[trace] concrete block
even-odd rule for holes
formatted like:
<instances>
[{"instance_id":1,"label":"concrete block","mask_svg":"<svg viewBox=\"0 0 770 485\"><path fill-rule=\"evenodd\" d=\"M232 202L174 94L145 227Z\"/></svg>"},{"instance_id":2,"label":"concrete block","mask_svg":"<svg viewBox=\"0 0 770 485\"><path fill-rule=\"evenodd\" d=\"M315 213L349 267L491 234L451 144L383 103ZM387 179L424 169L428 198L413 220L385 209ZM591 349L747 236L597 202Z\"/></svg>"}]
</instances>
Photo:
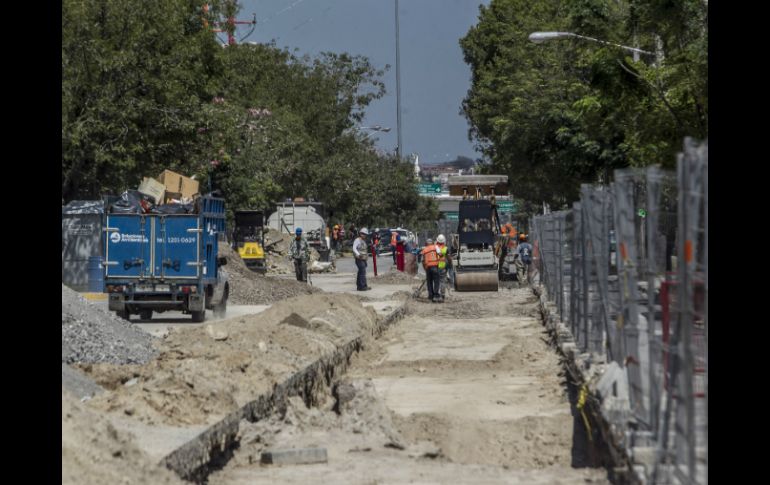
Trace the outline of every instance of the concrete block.
<instances>
[{"instance_id":1,"label":"concrete block","mask_svg":"<svg viewBox=\"0 0 770 485\"><path fill-rule=\"evenodd\" d=\"M261 464L284 465L312 464L315 463L325 463L328 461L326 448L304 448L302 449L272 450L265 451L261 455Z\"/></svg>"},{"instance_id":2,"label":"concrete block","mask_svg":"<svg viewBox=\"0 0 770 485\"><path fill-rule=\"evenodd\" d=\"M643 465L633 465L633 469L635 476L636 481L641 485L647 485L648 481L647 480L647 467Z\"/></svg>"},{"instance_id":3,"label":"concrete block","mask_svg":"<svg viewBox=\"0 0 770 485\"><path fill-rule=\"evenodd\" d=\"M653 466L656 460L656 448L649 446L639 446L631 448L630 452L632 462L639 465L643 465L649 468Z\"/></svg>"},{"instance_id":4,"label":"concrete block","mask_svg":"<svg viewBox=\"0 0 770 485\"><path fill-rule=\"evenodd\" d=\"M562 351L567 357L572 358L577 349L576 343L572 342L565 342L561 344L561 349Z\"/></svg>"},{"instance_id":5,"label":"concrete block","mask_svg":"<svg viewBox=\"0 0 770 485\"><path fill-rule=\"evenodd\" d=\"M604 400L610 396L616 397L620 399L628 399L629 394L628 389L628 381L625 368L620 367L616 362L611 362L607 367L604 373L597 383L596 388Z\"/></svg>"}]
</instances>

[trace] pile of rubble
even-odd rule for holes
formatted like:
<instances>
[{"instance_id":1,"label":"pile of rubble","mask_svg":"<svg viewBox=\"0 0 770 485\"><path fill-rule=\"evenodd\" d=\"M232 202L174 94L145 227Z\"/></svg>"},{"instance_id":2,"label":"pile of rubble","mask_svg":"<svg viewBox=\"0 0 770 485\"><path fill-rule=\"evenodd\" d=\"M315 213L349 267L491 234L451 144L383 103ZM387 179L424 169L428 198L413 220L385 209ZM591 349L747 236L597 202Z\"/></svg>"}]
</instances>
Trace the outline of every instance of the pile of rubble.
<instances>
[{"instance_id":1,"label":"pile of rubble","mask_svg":"<svg viewBox=\"0 0 770 485\"><path fill-rule=\"evenodd\" d=\"M88 402L93 408L130 416L148 425L162 424L180 426L213 424L230 412L273 389L275 385L324 356L328 356L337 348L362 336L371 335L378 318L373 309L363 307L354 296L322 293L297 297L275 304L262 313L228 319L215 325L172 330L160 344L160 355L152 362L129 369L124 366L93 365L83 369L97 382L109 391L96 396Z\"/></svg>"},{"instance_id":2,"label":"pile of rubble","mask_svg":"<svg viewBox=\"0 0 770 485\"><path fill-rule=\"evenodd\" d=\"M169 170L164 170L157 179L150 177L144 177L137 190L125 190L120 197L111 197L106 209L111 213L164 214L191 214L200 209L196 206L196 200L199 196L199 182L193 178L187 177Z\"/></svg>"},{"instance_id":3,"label":"pile of rubble","mask_svg":"<svg viewBox=\"0 0 770 485\"><path fill-rule=\"evenodd\" d=\"M111 483L132 483L185 484L173 472L157 464L144 452L137 447L132 436L115 428L108 417L93 410L62 389L62 484L92 485Z\"/></svg>"},{"instance_id":4,"label":"pile of rubble","mask_svg":"<svg viewBox=\"0 0 770 485\"><path fill-rule=\"evenodd\" d=\"M143 364L157 355L153 345L155 338L104 308L88 302L76 292L62 284L62 363L88 363Z\"/></svg>"},{"instance_id":5,"label":"pile of rubble","mask_svg":"<svg viewBox=\"0 0 770 485\"><path fill-rule=\"evenodd\" d=\"M248 305L271 304L277 301L300 295L322 292L321 290L301 282L261 275L249 269L235 251L225 244L219 244L219 255L227 257L228 262L224 269L227 271L230 288L229 301L234 304Z\"/></svg>"},{"instance_id":6,"label":"pile of rubble","mask_svg":"<svg viewBox=\"0 0 770 485\"><path fill-rule=\"evenodd\" d=\"M372 278L374 282L381 284L409 284L417 282L420 282L420 278L418 278L405 272L399 271L395 268L391 267L390 271L381 273L377 276Z\"/></svg>"},{"instance_id":7,"label":"pile of rubble","mask_svg":"<svg viewBox=\"0 0 770 485\"><path fill-rule=\"evenodd\" d=\"M265 233L265 251L268 273L272 275L283 274L294 274L294 267L289 258L289 247L294 238L291 234L284 233L274 230L267 229ZM337 272L333 262L322 262L319 252L314 248L310 246L310 261L308 265L308 271L312 273Z\"/></svg>"}]
</instances>

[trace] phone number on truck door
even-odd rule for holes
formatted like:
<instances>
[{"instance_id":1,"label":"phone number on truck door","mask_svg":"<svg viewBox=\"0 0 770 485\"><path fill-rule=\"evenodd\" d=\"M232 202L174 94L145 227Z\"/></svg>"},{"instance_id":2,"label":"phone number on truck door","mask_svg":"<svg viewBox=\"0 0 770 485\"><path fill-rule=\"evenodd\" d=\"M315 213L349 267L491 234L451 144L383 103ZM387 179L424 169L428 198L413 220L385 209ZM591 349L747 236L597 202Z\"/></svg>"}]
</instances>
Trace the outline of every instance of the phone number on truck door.
<instances>
[{"instance_id":1,"label":"phone number on truck door","mask_svg":"<svg viewBox=\"0 0 770 485\"><path fill-rule=\"evenodd\" d=\"M168 237L166 243L176 243L191 244L197 241L196 237ZM163 239L158 237L157 242L159 243L163 243Z\"/></svg>"}]
</instances>

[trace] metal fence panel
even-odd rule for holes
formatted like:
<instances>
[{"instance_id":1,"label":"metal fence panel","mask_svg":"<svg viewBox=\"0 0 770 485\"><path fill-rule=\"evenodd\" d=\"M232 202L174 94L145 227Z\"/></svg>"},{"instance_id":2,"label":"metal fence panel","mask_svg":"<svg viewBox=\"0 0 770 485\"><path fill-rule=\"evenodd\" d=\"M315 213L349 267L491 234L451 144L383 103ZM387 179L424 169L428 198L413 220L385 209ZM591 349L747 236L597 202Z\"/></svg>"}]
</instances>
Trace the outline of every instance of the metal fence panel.
<instances>
[{"instance_id":1,"label":"metal fence panel","mask_svg":"<svg viewBox=\"0 0 770 485\"><path fill-rule=\"evenodd\" d=\"M656 168L616 170L614 182L608 186L582 185L579 199L569 210L535 216L530 223L536 260L533 271L573 334L579 351L599 354L619 364L628 377L631 414L618 413L616 427L658 450L649 479L651 483L705 483L708 461L707 419L708 401L708 195L707 187L708 146L686 138L676 174ZM637 442L635 438L626 442L630 446Z\"/></svg>"}]
</instances>

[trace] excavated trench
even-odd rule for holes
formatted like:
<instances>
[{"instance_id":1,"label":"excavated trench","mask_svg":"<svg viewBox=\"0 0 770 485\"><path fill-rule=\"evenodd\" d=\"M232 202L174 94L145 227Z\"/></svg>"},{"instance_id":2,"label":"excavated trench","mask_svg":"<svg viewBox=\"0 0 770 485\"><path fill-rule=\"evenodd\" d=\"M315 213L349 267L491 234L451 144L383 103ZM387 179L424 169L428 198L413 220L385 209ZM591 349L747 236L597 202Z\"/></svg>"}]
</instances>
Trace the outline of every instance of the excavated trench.
<instances>
[{"instance_id":1,"label":"excavated trench","mask_svg":"<svg viewBox=\"0 0 770 485\"><path fill-rule=\"evenodd\" d=\"M486 481L502 483L609 483L603 466L609 463L606 446L594 429L589 436L582 413L577 408L578 392L544 328L536 298L529 289L502 288L496 293L452 293L443 305L411 299L400 313L378 327L379 338L365 348L358 342L338 350L332 359L317 363L232 417L220 432L197 440L213 449L195 468L183 459L168 458L166 464L189 481L217 484L264 483L303 483L321 476L330 481L376 482L427 477L440 482ZM258 464L260 454L267 449L309 448L328 449L328 463L277 467Z\"/></svg>"},{"instance_id":2,"label":"excavated trench","mask_svg":"<svg viewBox=\"0 0 770 485\"><path fill-rule=\"evenodd\" d=\"M313 408L328 400L334 392L336 384L349 366L353 356L362 350L365 337L361 336L338 348L330 354L316 361L284 382L276 385L270 393L262 395L233 412L164 458L162 464L174 471L183 479L196 483L208 483L208 479L211 474L227 466L240 448L241 437L239 431L244 424L258 422L276 414L281 415L285 413L291 399L300 399L305 408ZM403 317L404 309L397 309L386 318L381 319L372 330L372 335L376 338L388 327Z\"/></svg>"}]
</instances>

